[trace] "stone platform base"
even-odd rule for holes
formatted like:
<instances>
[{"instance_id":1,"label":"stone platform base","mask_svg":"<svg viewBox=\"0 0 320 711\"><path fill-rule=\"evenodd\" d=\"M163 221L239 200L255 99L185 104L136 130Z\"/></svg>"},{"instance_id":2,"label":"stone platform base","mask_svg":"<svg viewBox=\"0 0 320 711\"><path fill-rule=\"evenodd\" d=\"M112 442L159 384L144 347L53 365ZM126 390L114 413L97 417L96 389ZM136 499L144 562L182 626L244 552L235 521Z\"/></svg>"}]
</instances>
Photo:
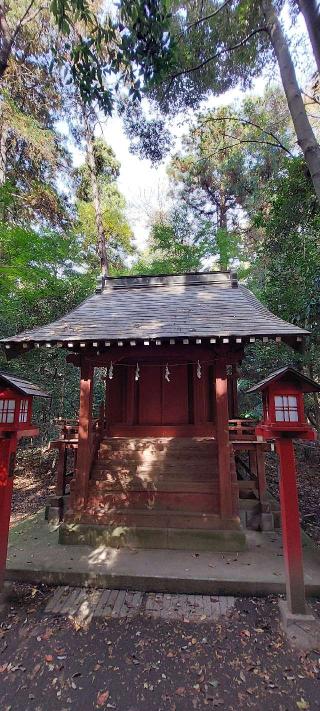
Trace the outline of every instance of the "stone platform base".
<instances>
[{"instance_id":1,"label":"stone platform base","mask_svg":"<svg viewBox=\"0 0 320 711\"><path fill-rule=\"evenodd\" d=\"M261 595L285 593L285 583L281 537L278 532L246 531L247 548L243 552L226 554L205 550L192 555L194 551L161 549L151 550L128 548L111 548L101 545L95 548L85 545L63 545L58 543L59 526L48 525L44 518L44 511L39 512L11 526L6 575L7 580L58 585L138 591L209 595ZM319 552L304 533L303 542L306 595L320 597L320 561Z\"/></svg>"},{"instance_id":2,"label":"stone platform base","mask_svg":"<svg viewBox=\"0 0 320 711\"><path fill-rule=\"evenodd\" d=\"M305 651L312 651L310 650L320 651L320 620L314 617L314 616L307 607L305 614L297 614L291 613L286 600L280 600L279 605L282 627L289 641L292 646Z\"/></svg>"},{"instance_id":3,"label":"stone platform base","mask_svg":"<svg viewBox=\"0 0 320 711\"><path fill-rule=\"evenodd\" d=\"M207 551L222 552L237 552L246 550L246 536L242 530L216 530L159 528L110 526L106 526L90 524L62 523L59 528L59 543L73 545L88 545L92 547L102 545L112 548L166 549L175 550Z\"/></svg>"}]
</instances>

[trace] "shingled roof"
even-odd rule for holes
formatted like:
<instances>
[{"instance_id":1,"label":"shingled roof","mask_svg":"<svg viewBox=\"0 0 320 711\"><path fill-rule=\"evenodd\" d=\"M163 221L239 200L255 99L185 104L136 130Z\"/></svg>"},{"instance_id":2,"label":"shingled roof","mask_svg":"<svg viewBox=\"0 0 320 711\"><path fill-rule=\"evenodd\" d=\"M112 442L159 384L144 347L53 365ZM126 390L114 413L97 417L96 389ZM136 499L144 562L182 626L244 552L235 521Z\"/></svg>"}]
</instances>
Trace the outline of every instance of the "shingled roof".
<instances>
[{"instance_id":1,"label":"shingled roof","mask_svg":"<svg viewBox=\"0 0 320 711\"><path fill-rule=\"evenodd\" d=\"M170 276L166 275L154 277L147 276L107 278L102 287L71 312L54 322L3 340L5 344L60 343L85 341L94 342L139 339L198 337L202 338L223 337L269 336L300 337L309 333L275 316L262 305L248 289L238 283L236 276L230 272L212 272Z\"/></svg>"},{"instance_id":2,"label":"shingled roof","mask_svg":"<svg viewBox=\"0 0 320 711\"><path fill-rule=\"evenodd\" d=\"M320 392L320 385L315 381L291 366L285 366L275 371L265 378L247 390L247 393L253 393L258 391L262 391L268 387L272 383L282 379L284 376L288 376L299 384L303 384L303 392Z\"/></svg>"},{"instance_id":3,"label":"shingled roof","mask_svg":"<svg viewBox=\"0 0 320 711\"><path fill-rule=\"evenodd\" d=\"M0 371L0 385L3 385L15 388L21 393L25 395L37 397L49 398L50 395L31 382L24 379L19 378L14 375Z\"/></svg>"}]
</instances>

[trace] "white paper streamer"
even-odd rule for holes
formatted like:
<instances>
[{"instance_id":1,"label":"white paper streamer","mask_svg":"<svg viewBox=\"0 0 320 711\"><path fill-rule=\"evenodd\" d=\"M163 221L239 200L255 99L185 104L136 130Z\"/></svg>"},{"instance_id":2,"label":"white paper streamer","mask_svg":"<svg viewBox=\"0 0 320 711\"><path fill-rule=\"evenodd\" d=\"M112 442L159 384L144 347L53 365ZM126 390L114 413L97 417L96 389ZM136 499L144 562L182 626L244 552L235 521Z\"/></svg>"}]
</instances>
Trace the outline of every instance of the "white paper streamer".
<instances>
[{"instance_id":1,"label":"white paper streamer","mask_svg":"<svg viewBox=\"0 0 320 711\"><path fill-rule=\"evenodd\" d=\"M196 371L198 379L201 379L201 374L202 376L201 369L201 365L198 359L197 364L197 366Z\"/></svg>"}]
</instances>

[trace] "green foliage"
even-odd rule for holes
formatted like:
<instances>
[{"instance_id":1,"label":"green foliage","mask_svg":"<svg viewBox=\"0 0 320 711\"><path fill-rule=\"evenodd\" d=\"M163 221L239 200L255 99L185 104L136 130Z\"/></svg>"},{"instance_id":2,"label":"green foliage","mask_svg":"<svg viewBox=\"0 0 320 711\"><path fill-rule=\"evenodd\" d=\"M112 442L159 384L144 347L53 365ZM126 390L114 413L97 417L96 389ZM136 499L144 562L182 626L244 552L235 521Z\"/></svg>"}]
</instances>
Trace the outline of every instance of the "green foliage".
<instances>
[{"instance_id":1,"label":"green foliage","mask_svg":"<svg viewBox=\"0 0 320 711\"><path fill-rule=\"evenodd\" d=\"M80 242L71 234L62 237L59 233L45 232L40 233L20 227L1 224L0 231L0 300L2 305L0 326L2 337L57 318L83 298L93 288L94 276L86 271Z\"/></svg>"},{"instance_id":2,"label":"green foliage","mask_svg":"<svg viewBox=\"0 0 320 711\"><path fill-rule=\"evenodd\" d=\"M116 157L112 148L102 139L96 138L94 141L93 149L98 180L101 184L105 185L114 181L119 177L120 171L120 164ZM85 163L76 171L76 175L78 184L77 195L78 199L88 202L92 200L92 191L91 186L90 171L87 163Z\"/></svg>"},{"instance_id":3,"label":"green foliage","mask_svg":"<svg viewBox=\"0 0 320 711\"><path fill-rule=\"evenodd\" d=\"M180 111L184 108L197 107L203 98L210 92L220 94L240 84L244 89L249 88L254 77L258 76L271 58L268 34L264 31L265 25L262 3L257 0L233 0L227 3L222 3L217 0L188 0L184 2L173 0L170 4L171 13L166 61L155 73L155 79L149 83L149 93L159 101L166 112Z\"/></svg>"},{"instance_id":4,"label":"green foliage","mask_svg":"<svg viewBox=\"0 0 320 711\"><path fill-rule=\"evenodd\" d=\"M218 265L221 270L227 270L234 263L235 259L239 257L240 253L240 239L238 233L232 233L225 228L217 228L215 235L215 240L218 257Z\"/></svg>"},{"instance_id":5,"label":"green foliage","mask_svg":"<svg viewBox=\"0 0 320 711\"><path fill-rule=\"evenodd\" d=\"M106 13L103 3L97 5L81 0L52 0L51 9L60 31L65 37L63 51L54 51L54 60L62 65L67 56L68 62L65 66L67 81L74 83L84 103L89 104L96 103L107 115L112 113L116 94L121 84L129 88L129 92L133 99L139 99L141 95L141 81L137 76L137 71L143 81L150 81L157 67L165 60L167 52L167 40L166 31L168 24L168 16L163 3L158 0L119 0L117 15ZM115 78L115 82L109 82L110 74Z\"/></svg>"},{"instance_id":6,"label":"green foliage","mask_svg":"<svg viewBox=\"0 0 320 711\"><path fill-rule=\"evenodd\" d=\"M130 152L143 158L148 158L154 164L159 163L169 151L172 145L172 137L167 127L164 119L157 114L155 117L150 117L150 106L147 117L139 101L126 100L119 103L119 112L122 118L124 129L130 141Z\"/></svg>"},{"instance_id":7,"label":"green foliage","mask_svg":"<svg viewBox=\"0 0 320 711\"><path fill-rule=\"evenodd\" d=\"M276 312L284 318L306 328L319 329L319 308L320 304L319 289L320 239L319 235L320 221L320 212L314 193L312 183L303 159L299 158L286 159L285 169L270 183L269 190L270 207L266 216L262 211L256 215L256 223L264 228L265 237L259 251L259 262L262 268L263 281L259 286L259 271L256 279L261 295Z\"/></svg>"},{"instance_id":8,"label":"green foliage","mask_svg":"<svg viewBox=\"0 0 320 711\"><path fill-rule=\"evenodd\" d=\"M120 172L120 164L110 146L101 139L95 139L93 147L97 172L97 177L101 206L102 219L109 264L111 271L118 270L124 267L126 258L133 253L132 239L133 235L125 213L126 203L117 186L116 181ZM74 228L75 234L80 234L86 254L86 262L96 269L98 265L98 257L96 253L96 244L97 240L95 207L93 203L90 171L87 162L77 172L77 200L76 204L77 216L77 222Z\"/></svg>"}]
</instances>

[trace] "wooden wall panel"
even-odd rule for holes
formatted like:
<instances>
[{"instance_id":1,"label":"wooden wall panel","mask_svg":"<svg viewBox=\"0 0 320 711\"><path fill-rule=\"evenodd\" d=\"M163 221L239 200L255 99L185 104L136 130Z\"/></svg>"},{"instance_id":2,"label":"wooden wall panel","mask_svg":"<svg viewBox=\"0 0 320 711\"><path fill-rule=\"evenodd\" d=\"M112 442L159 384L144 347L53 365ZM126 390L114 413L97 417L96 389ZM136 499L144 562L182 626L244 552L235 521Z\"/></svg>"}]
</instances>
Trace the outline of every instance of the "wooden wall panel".
<instances>
[{"instance_id":1,"label":"wooden wall panel","mask_svg":"<svg viewBox=\"0 0 320 711\"><path fill-rule=\"evenodd\" d=\"M170 377L170 382L166 381L162 373L162 424L168 425L183 424L188 424L189 420L188 382L188 371L186 363L172 367Z\"/></svg>"},{"instance_id":2,"label":"wooden wall panel","mask_svg":"<svg viewBox=\"0 0 320 711\"><path fill-rule=\"evenodd\" d=\"M107 377L106 384L106 395L107 415L107 419L110 424L126 422L124 408L125 410L124 393L124 379L126 375L126 368L115 367L113 377L111 380Z\"/></svg>"},{"instance_id":3,"label":"wooden wall panel","mask_svg":"<svg viewBox=\"0 0 320 711\"><path fill-rule=\"evenodd\" d=\"M140 374L138 392L138 414L139 424L143 425L147 424L154 425L161 425L162 395L162 369L160 368L141 365L140 370Z\"/></svg>"}]
</instances>

